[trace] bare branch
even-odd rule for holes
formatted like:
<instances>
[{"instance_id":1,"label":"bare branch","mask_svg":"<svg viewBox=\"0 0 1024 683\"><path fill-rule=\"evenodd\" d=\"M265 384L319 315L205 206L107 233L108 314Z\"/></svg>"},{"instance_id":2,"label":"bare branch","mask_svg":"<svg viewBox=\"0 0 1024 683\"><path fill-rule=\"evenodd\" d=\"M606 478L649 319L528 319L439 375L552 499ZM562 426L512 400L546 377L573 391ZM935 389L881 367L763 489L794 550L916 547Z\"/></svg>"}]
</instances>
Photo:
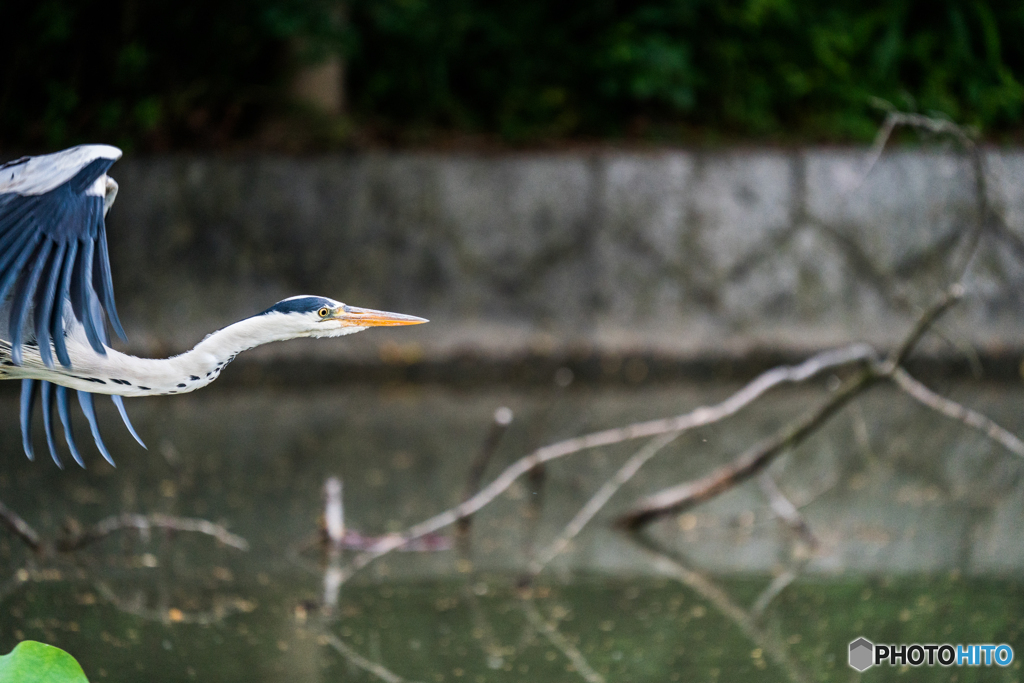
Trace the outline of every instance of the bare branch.
<instances>
[{"instance_id":1,"label":"bare branch","mask_svg":"<svg viewBox=\"0 0 1024 683\"><path fill-rule=\"evenodd\" d=\"M798 445L853 399L881 380L890 376L911 353L933 324L963 296L963 286L954 283L930 308L923 312L896 352L883 363L875 362L835 392L832 397L817 408L796 421L785 426L774 435L751 447L732 462L699 479L668 488L640 500L633 509L618 520L619 524L627 528L636 529L660 517L676 513L712 498L742 482L761 471L779 454Z\"/></svg>"},{"instance_id":2,"label":"bare branch","mask_svg":"<svg viewBox=\"0 0 1024 683\"><path fill-rule=\"evenodd\" d=\"M853 189L859 188L870 174L880 159L893 133L898 126L903 126L923 129L935 134L948 134L954 137L968 150L973 152L977 147L975 143L972 130L958 125L948 120L911 113L897 112L890 103L878 99L877 104L888 111L887 115L874 140L867 157L861 179Z\"/></svg>"},{"instance_id":3,"label":"bare branch","mask_svg":"<svg viewBox=\"0 0 1024 683\"><path fill-rule=\"evenodd\" d=\"M965 293L963 286L959 283L955 283L946 290L933 305L921 314L915 324L898 349L887 361L889 367L885 372L891 372L902 365L916 347L922 338L941 316L962 299Z\"/></svg>"},{"instance_id":4,"label":"bare branch","mask_svg":"<svg viewBox=\"0 0 1024 683\"><path fill-rule=\"evenodd\" d=\"M502 494L522 475L543 463L585 450L668 433L678 433L717 422L735 414L776 385L804 381L824 371L856 363L868 364L877 360L877 352L868 344L855 344L821 353L798 365L778 367L764 373L722 402L713 406L704 406L676 417L649 421L603 431L555 443L541 448L513 463L488 485L463 503L415 525L404 532L383 539L369 550L357 556L349 566L349 576L378 558L416 539L444 528L467 516L475 513Z\"/></svg>"},{"instance_id":5,"label":"bare branch","mask_svg":"<svg viewBox=\"0 0 1024 683\"><path fill-rule=\"evenodd\" d=\"M963 237L961 255L954 261L950 270L955 274L955 280L961 280L966 273L982 234L990 223L991 212L988 194L988 175L984 155L975 140L978 131L970 127L962 126L946 119L896 111L891 103L875 97L875 104L887 112L886 118L878 132L866 159L860 179L849 191L855 191L861 187L879 161L896 127L901 126L922 129L934 134L947 134L953 136L970 156L974 171L977 208L975 224Z\"/></svg>"},{"instance_id":6,"label":"bare branch","mask_svg":"<svg viewBox=\"0 0 1024 683\"><path fill-rule=\"evenodd\" d=\"M795 447L826 422L852 399L876 383L881 378L869 370L865 370L839 390L826 402L800 419L788 425L771 437L748 449L732 462L699 479L668 488L640 500L631 511L619 518L618 525L635 530L660 517L675 514L714 497L753 476L769 464L774 457L788 449Z\"/></svg>"},{"instance_id":7,"label":"bare branch","mask_svg":"<svg viewBox=\"0 0 1024 683\"><path fill-rule=\"evenodd\" d=\"M479 488L480 482L486 469L504 434L507 430L514 417L513 411L507 407L503 406L496 409L487 435L479 451L470 466L463 498L468 500ZM460 520L457 531L460 538L464 540L468 537L471 526L471 516L466 516Z\"/></svg>"},{"instance_id":8,"label":"bare branch","mask_svg":"<svg viewBox=\"0 0 1024 683\"><path fill-rule=\"evenodd\" d=\"M957 420L983 433L1006 448L1017 456L1024 457L1024 443L1015 435L997 424L986 416L936 393L914 378L904 368L896 368L892 375L893 381L906 393L926 406L952 419Z\"/></svg>"}]
</instances>

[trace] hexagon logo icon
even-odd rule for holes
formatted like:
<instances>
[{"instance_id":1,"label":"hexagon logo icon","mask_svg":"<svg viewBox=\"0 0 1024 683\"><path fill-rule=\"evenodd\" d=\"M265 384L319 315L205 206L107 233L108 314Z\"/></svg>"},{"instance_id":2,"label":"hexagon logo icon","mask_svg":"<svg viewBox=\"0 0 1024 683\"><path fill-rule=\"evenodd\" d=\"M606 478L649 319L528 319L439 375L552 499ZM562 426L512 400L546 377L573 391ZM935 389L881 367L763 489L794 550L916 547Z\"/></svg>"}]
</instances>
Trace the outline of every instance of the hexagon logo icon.
<instances>
[{"instance_id":1,"label":"hexagon logo icon","mask_svg":"<svg viewBox=\"0 0 1024 683\"><path fill-rule=\"evenodd\" d=\"M849 665L861 673L873 665L873 643L861 637L849 643Z\"/></svg>"}]
</instances>

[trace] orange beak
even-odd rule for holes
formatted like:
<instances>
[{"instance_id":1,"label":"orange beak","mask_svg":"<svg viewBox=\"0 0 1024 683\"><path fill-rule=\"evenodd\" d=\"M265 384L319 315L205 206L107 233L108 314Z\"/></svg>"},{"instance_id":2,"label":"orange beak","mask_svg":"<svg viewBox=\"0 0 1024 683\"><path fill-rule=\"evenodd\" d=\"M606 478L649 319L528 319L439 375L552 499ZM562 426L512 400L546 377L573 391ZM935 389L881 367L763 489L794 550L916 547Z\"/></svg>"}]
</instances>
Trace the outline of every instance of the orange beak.
<instances>
[{"instance_id":1,"label":"orange beak","mask_svg":"<svg viewBox=\"0 0 1024 683\"><path fill-rule=\"evenodd\" d=\"M394 326L415 325L430 322L426 319L408 315L344 305L334 311L332 318L354 326L366 327L373 326Z\"/></svg>"}]
</instances>

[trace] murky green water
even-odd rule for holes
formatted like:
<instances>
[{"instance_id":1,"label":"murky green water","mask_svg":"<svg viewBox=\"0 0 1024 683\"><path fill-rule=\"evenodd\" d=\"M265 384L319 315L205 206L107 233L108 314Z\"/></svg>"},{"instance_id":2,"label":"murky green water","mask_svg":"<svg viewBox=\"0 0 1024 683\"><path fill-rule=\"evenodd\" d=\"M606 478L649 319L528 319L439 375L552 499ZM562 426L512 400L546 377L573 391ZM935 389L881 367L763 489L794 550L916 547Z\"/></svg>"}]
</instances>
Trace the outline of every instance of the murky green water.
<instances>
[{"instance_id":1,"label":"murky green water","mask_svg":"<svg viewBox=\"0 0 1024 683\"><path fill-rule=\"evenodd\" d=\"M930 414L889 389L871 394L770 470L781 488L798 505L821 545L811 556L773 516L756 482L750 482L699 508L651 527L645 546L611 528L609 522L639 496L706 472L824 397L823 386L780 392L723 425L692 432L650 462L527 590L519 582L529 561L641 444L602 449L549 464L543 477L520 481L476 517L468 551L394 553L368 566L331 596L329 561L315 546L325 478L344 479L346 524L366 536L400 530L461 501L470 462L479 451L495 408L509 405L517 416L493 457L484 481L535 446L596 429L678 413L726 396L734 387L697 384L640 389L458 390L426 386L325 388L270 394L242 388L128 402L130 413L151 451L142 452L107 411L105 434L119 466L112 470L95 454L88 470L56 470L38 442L39 463L27 463L20 451L13 387L0 386L0 414L9 416L0 436L0 499L48 537L69 523L87 525L120 511L202 517L225 525L250 543L245 553L195 533L120 532L74 555L35 559L7 531L0 531L0 652L26 637L59 645L78 657L92 681L490 681L851 680L846 644L861 635L877 642L1009 643L1024 657L1023 498L1018 460L961 425ZM1017 433L1024 433L1018 386L940 387ZM1007 669L871 669L863 677L880 680L1018 680L1019 660ZM806 560L802 574L757 613L769 583Z\"/></svg>"},{"instance_id":2,"label":"murky green water","mask_svg":"<svg viewBox=\"0 0 1024 683\"><path fill-rule=\"evenodd\" d=\"M230 615L209 625L164 624L125 613L102 599L88 582L35 584L5 602L5 621L14 621L14 633L4 633L5 648L20 636L53 642L76 654L93 680L198 681L371 681L375 680L494 681L852 680L845 647L857 634L870 633L876 642L1008 642L1019 652L1024 591L1019 582L951 579L802 581L789 588L766 615L753 638L702 595L670 581L580 577L569 585L541 583L527 599L501 576L347 586L334 619L296 609L297 599L315 600L319 591L315 579L294 574L270 574L271 585L239 579L220 590L249 596L251 613ZM1020 670L1016 663L1007 669L871 669L868 680L1019 680ZM732 579L716 583L738 603L754 599L764 582ZM388 672L379 676L367 670L370 662Z\"/></svg>"}]
</instances>

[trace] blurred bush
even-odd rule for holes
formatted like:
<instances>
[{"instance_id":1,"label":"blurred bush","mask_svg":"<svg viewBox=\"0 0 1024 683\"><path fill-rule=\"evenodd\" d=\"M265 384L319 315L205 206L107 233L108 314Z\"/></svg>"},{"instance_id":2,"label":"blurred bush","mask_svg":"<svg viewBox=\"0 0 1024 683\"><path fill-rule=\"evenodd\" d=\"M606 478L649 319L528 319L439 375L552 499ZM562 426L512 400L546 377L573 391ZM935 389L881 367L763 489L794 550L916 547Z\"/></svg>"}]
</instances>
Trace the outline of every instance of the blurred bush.
<instances>
[{"instance_id":1,"label":"blurred bush","mask_svg":"<svg viewBox=\"0 0 1024 683\"><path fill-rule=\"evenodd\" d=\"M517 143L566 138L834 140L869 140L880 120L871 98L883 98L903 109L942 114L996 136L1019 135L1024 111L1024 4L1019 1L811 0L564 0L217 0L41 0L29 3L0 0L4 72L0 81L0 145L56 145L88 137L153 148L219 144L254 138L269 120L298 115L289 101L288 80L298 67L334 52L345 55L349 117L366 137L410 142L453 133L490 136Z\"/></svg>"},{"instance_id":2,"label":"blurred bush","mask_svg":"<svg viewBox=\"0 0 1024 683\"><path fill-rule=\"evenodd\" d=\"M131 148L161 149L188 146L219 146L254 135L267 117L287 104L289 74L304 60L313 60L345 44L332 16L332 1L317 0L0 0L0 148L53 147L81 141L105 141Z\"/></svg>"}]
</instances>

